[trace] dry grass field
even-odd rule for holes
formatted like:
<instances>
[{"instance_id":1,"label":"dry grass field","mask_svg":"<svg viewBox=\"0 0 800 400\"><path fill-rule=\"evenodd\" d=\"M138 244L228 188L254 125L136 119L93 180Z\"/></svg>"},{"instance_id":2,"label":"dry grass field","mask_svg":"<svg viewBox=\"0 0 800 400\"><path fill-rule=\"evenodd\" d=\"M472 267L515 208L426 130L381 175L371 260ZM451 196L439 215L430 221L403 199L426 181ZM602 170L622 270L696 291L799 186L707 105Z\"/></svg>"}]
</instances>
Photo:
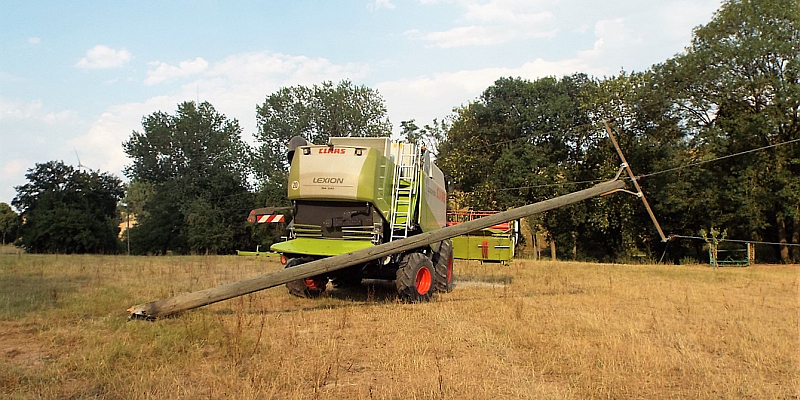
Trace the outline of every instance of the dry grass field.
<instances>
[{"instance_id":1,"label":"dry grass field","mask_svg":"<svg viewBox=\"0 0 800 400\"><path fill-rule=\"evenodd\" d=\"M800 266L760 266L714 270L705 266L654 266L515 261L509 265L457 262L457 290L424 304L401 304L386 287L378 286L360 291L330 291L325 297L313 300L291 297L281 286L153 322L127 321L127 307L182 292L200 289L282 268L275 258L206 257L45 256L22 254L0 254L0 395L4 398L79 398L134 399L138 398L295 399L585 399L589 398L634 399L797 399L800 371Z\"/></svg>"}]
</instances>

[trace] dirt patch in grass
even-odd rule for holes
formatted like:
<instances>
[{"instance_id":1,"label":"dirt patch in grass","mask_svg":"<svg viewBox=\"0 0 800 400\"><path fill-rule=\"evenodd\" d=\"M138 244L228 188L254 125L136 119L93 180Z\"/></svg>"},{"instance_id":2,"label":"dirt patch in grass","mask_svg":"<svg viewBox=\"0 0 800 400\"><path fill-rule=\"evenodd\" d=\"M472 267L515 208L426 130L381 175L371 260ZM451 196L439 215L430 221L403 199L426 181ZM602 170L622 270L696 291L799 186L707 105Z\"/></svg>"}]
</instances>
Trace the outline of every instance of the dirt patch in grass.
<instances>
[{"instance_id":1,"label":"dirt patch in grass","mask_svg":"<svg viewBox=\"0 0 800 400\"><path fill-rule=\"evenodd\" d=\"M24 251L22 248L16 247L12 245L6 244L8 245L0 245L0 255L16 255L24 253Z\"/></svg>"},{"instance_id":2,"label":"dirt patch in grass","mask_svg":"<svg viewBox=\"0 0 800 400\"><path fill-rule=\"evenodd\" d=\"M3 359L3 364L23 368L36 368L41 367L43 363L51 357L49 351L50 345L38 337L38 329L30 324L12 321L0 321L0 354Z\"/></svg>"}]
</instances>

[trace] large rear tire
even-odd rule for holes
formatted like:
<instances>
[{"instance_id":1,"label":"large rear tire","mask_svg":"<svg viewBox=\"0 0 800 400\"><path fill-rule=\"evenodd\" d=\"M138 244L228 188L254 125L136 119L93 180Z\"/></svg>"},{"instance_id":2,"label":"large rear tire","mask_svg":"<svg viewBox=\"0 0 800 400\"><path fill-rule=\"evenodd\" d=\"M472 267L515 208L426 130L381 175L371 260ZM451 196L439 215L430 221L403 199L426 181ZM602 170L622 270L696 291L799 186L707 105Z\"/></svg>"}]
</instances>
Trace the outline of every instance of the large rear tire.
<instances>
[{"instance_id":1,"label":"large rear tire","mask_svg":"<svg viewBox=\"0 0 800 400\"><path fill-rule=\"evenodd\" d=\"M438 251L433 255L434 273L434 289L438 292L452 292L454 285L453 256L453 249L451 239L446 239L440 243Z\"/></svg>"},{"instance_id":2,"label":"large rear tire","mask_svg":"<svg viewBox=\"0 0 800 400\"><path fill-rule=\"evenodd\" d=\"M434 291L433 284L433 267L432 262L428 257L421 253L409 253L402 258L396 274L396 285L399 297L402 301L411 302L418 302L429 301Z\"/></svg>"},{"instance_id":3,"label":"large rear tire","mask_svg":"<svg viewBox=\"0 0 800 400\"><path fill-rule=\"evenodd\" d=\"M316 298L326 290L327 278L322 276L308 277L310 278L299 279L286 283L287 288L289 293L295 296L305 298ZM292 258L287 261L285 268L290 268L313 260L309 258Z\"/></svg>"}]
</instances>

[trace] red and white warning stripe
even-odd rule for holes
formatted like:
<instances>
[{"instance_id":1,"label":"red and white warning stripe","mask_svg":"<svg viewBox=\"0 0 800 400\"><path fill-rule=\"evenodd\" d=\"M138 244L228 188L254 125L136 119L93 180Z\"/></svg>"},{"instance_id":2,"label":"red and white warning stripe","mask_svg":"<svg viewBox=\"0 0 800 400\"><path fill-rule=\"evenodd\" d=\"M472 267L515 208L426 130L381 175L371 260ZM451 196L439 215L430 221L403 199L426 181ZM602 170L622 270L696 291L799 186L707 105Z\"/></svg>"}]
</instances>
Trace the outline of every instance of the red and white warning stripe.
<instances>
[{"instance_id":1,"label":"red and white warning stripe","mask_svg":"<svg viewBox=\"0 0 800 400\"><path fill-rule=\"evenodd\" d=\"M262 215L258 216L257 224L258 223L272 223L285 222L285 220L284 215L276 214L272 214L274 215Z\"/></svg>"}]
</instances>

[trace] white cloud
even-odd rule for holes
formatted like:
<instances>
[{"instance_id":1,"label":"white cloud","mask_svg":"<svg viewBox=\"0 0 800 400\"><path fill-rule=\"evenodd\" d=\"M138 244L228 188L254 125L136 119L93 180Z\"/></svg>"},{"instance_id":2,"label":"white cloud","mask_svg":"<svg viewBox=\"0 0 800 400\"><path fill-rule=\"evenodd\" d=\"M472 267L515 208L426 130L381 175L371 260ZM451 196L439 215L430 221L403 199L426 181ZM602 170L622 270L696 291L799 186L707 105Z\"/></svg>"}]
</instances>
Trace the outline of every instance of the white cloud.
<instances>
[{"instance_id":1,"label":"white cloud","mask_svg":"<svg viewBox=\"0 0 800 400\"><path fill-rule=\"evenodd\" d=\"M11 101L0 99L0 121L7 120L34 120L44 122L48 124L77 122L77 113L73 110L64 110L53 112L45 112L42 101L37 99L29 102L23 102Z\"/></svg>"},{"instance_id":2,"label":"white cloud","mask_svg":"<svg viewBox=\"0 0 800 400\"><path fill-rule=\"evenodd\" d=\"M0 84L10 84L15 83L24 82L23 78L6 72L0 71Z\"/></svg>"},{"instance_id":3,"label":"white cloud","mask_svg":"<svg viewBox=\"0 0 800 400\"><path fill-rule=\"evenodd\" d=\"M533 80L547 76L559 77L578 72L585 72L591 74L599 74L603 72L577 59L572 59L553 62L537 59L517 67L509 68L492 68L477 70L466 70L392 81L387 81L376 84L375 87L385 99L390 118L396 129L399 129L399 123L404 120L415 119L420 125L431 122L433 118L442 118L451 114L452 108L467 104L478 98L483 91L501 77L520 77L524 79Z\"/></svg>"},{"instance_id":4,"label":"white cloud","mask_svg":"<svg viewBox=\"0 0 800 400\"><path fill-rule=\"evenodd\" d=\"M32 118L40 115L42 108L42 100L36 100L28 102L17 102L0 99L0 121L8 119L17 119L19 120Z\"/></svg>"},{"instance_id":5,"label":"white cloud","mask_svg":"<svg viewBox=\"0 0 800 400\"><path fill-rule=\"evenodd\" d=\"M4 176L9 176L20 175L24 173L28 165L31 164L27 159L21 158L16 158L18 159L13 159L5 163L0 170Z\"/></svg>"},{"instance_id":6,"label":"white cloud","mask_svg":"<svg viewBox=\"0 0 800 400\"><path fill-rule=\"evenodd\" d=\"M356 63L335 64L325 58L313 58L302 56L291 56L278 53L258 52L233 55L215 64L209 70L207 76L212 77L222 77L235 83L251 85L259 85L259 82L265 82L269 85L277 84L284 85L289 81L293 85L301 84L305 85L318 83L324 80L338 80L346 78L356 79L365 75L368 69L365 65Z\"/></svg>"},{"instance_id":7,"label":"white cloud","mask_svg":"<svg viewBox=\"0 0 800 400\"><path fill-rule=\"evenodd\" d=\"M530 1L508 1L494 0L483 4L470 2L466 6L466 11L463 18L469 20L488 23L515 24L537 23L553 17L551 13L546 11L538 12L530 12L529 10L538 6Z\"/></svg>"},{"instance_id":8,"label":"white cloud","mask_svg":"<svg viewBox=\"0 0 800 400\"><path fill-rule=\"evenodd\" d=\"M493 45L534 38L551 37L555 35L557 30L552 24L554 17L550 11L530 11L537 6L528 1L498 0L494 0L484 3L466 2L463 6L465 10L460 18L462 22L459 26L446 30L423 33L417 30L408 30L405 36L425 41L436 47L445 48Z\"/></svg>"},{"instance_id":9,"label":"white cloud","mask_svg":"<svg viewBox=\"0 0 800 400\"><path fill-rule=\"evenodd\" d=\"M659 31L669 39L678 40L682 42L689 43L693 29L699 25L706 23L712 19L714 12L720 7L719 0L699 0L695 1L680 1L663 4L657 14L660 16L661 24Z\"/></svg>"},{"instance_id":10,"label":"white cloud","mask_svg":"<svg viewBox=\"0 0 800 400\"><path fill-rule=\"evenodd\" d=\"M358 79L366 74L367 67L358 63L335 64L326 59L259 52L233 55L213 64L200 68L192 74L195 79L183 85L174 93L151 98L143 102L122 104L109 107L92 124L86 133L69 141L69 145L79 152L83 164L90 168L120 174L124 166L131 164L122 148L122 143L129 139L132 131L142 131L141 123L142 118L160 110L174 115L178 103L194 100L208 101L229 118L239 120L245 140L252 141L252 134L256 129L255 106L263 102L266 96L285 86L318 84L328 80L337 82L343 79ZM176 68L182 71L191 71L191 66L185 64ZM204 64L195 60L195 67Z\"/></svg>"},{"instance_id":11,"label":"white cloud","mask_svg":"<svg viewBox=\"0 0 800 400\"><path fill-rule=\"evenodd\" d=\"M131 60L131 53L124 49L116 50L104 45L98 45L86 51L86 57L84 57L75 64L75 67L89 69L102 69L120 67Z\"/></svg>"},{"instance_id":12,"label":"white cloud","mask_svg":"<svg viewBox=\"0 0 800 400\"><path fill-rule=\"evenodd\" d=\"M26 180L24 176L27 169L33 167L33 163L25 158L16 158L8 161L0 167L0 202L5 202L9 204L16 195L15 187L20 186L26 183Z\"/></svg>"},{"instance_id":13,"label":"white cloud","mask_svg":"<svg viewBox=\"0 0 800 400\"><path fill-rule=\"evenodd\" d=\"M147 77L144 81L145 85L152 85L166 81L195 75L206 70L209 62L198 56L195 60L188 60L180 62L178 66L170 65L166 63L156 61L149 64L156 67L154 69L147 71Z\"/></svg>"},{"instance_id":14,"label":"white cloud","mask_svg":"<svg viewBox=\"0 0 800 400\"><path fill-rule=\"evenodd\" d=\"M300 85L309 86L325 81L337 82L346 79L357 81L366 76L369 70L366 65L356 63L336 64L324 58L314 58L265 52L253 52L233 55L213 64L193 81L182 86L181 91L184 95L183 99L195 99L199 96L200 101L208 101L216 107L225 107L217 110L231 118L238 119L245 133L245 139L249 140L256 127L255 106L262 103L268 95L283 87Z\"/></svg>"},{"instance_id":15,"label":"white cloud","mask_svg":"<svg viewBox=\"0 0 800 400\"><path fill-rule=\"evenodd\" d=\"M110 107L94 121L86 134L79 136L68 141L68 145L80 155L82 165L94 170L107 171L121 176L122 168L130 162L122 149L122 143L128 140L133 130L141 131L141 122L143 117L158 111L173 112L180 101L177 97L158 96L141 103L128 103Z\"/></svg>"},{"instance_id":16,"label":"white cloud","mask_svg":"<svg viewBox=\"0 0 800 400\"><path fill-rule=\"evenodd\" d=\"M643 39L635 32L627 27L624 19L620 18L605 20L598 21L595 25L595 34L597 38L591 50L585 50L577 52L579 57L589 63L596 65L614 65L614 67L623 68L625 63L630 63L632 58L631 54L637 53L642 54L646 51L641 48L644 43ZM615 73L619 71L606 71L606 73Z\"/></svg>"},{"instance_id":17,"label":"white cloud","mask_svg":"<svg viewBox=\"0 0 800 400\"><path fill-rule=\"evenodd\" d=\"M395 4L390 0L376 0L368 6L372 10L376 10L381 8L394 9L396 8Z\"/></svg>"},{"instance_id":18,"label":"white cloud","mask_svg":"<svg viewBox=\"0 0 800 400\"><path fill-rule=\"evenodd\" d=\"M468 46L478 46L502 44L516 40L536 38L551 37L555 35L556 29L546 30L539 30L532 27L521 29L516 25L471 25L469 26L463 26L444 31L432 32L422 35L415 34L415 31L408 31L407 36L414 38L419 38L425 41L430 42L433 46L443 48L450 48Z\"/></svg>"},{"instance_id":19,"label":"white cloud","mask_svg":"<svg viewBox=\"0 0 800 400\"><path fill-rule=\"evenodd\" d=\"M37 45L41 43L41 39L37 37L32 37L28 38L28 43L31 44Z\"/></svg>"},{"instance_id":20,"label":"white cloud","mask_svg":"<svg viewBox=\"0 0 800 400\"><path fill-rule=\"evenodd\" d=\"M45 114L42 118L43 121L49 124L58 124L78 122L79 118L75 110L63 110L56 112L52 112Z\"/></svg>"}]
</instances>

